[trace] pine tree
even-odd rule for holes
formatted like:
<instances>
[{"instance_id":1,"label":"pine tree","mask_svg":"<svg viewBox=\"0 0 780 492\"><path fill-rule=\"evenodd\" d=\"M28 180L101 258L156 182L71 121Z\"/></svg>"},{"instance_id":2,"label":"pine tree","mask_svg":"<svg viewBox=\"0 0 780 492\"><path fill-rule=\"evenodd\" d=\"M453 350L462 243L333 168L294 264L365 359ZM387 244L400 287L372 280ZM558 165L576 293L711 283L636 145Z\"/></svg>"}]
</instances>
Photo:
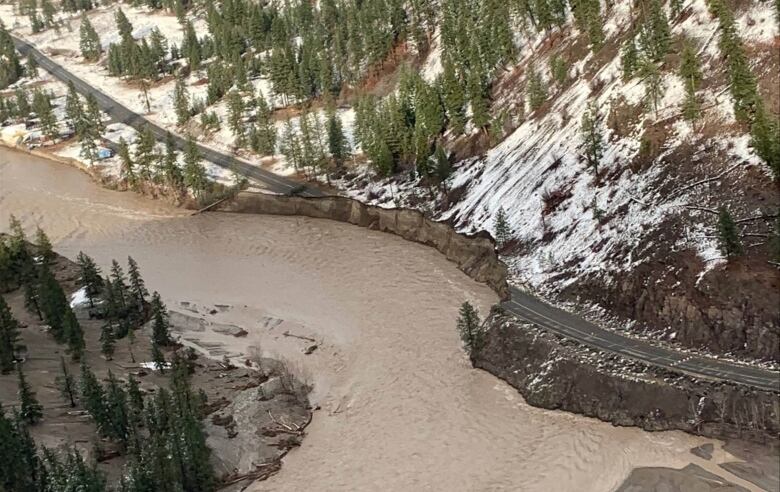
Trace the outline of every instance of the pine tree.
<instances>
[{"instance_id":1,"label":"pine tree","mask_svg":"<svg viewBox=\"0 0 780 492\"><path fill-rule=\"evenodd\" d=\"M43 266L40 270L38 284L38 298L41 312L45 321L48 325L50 331L57 342L62 343L67 341L65 334L64 321L64 317L69 306L64 292L47 267Z\"/></svg>"},{"instance_id":2,"label":"pine tree","mask_svg":"<svg viewBox=\"0 0 780 492\"><path fill-rule=\"evenodd\" d=\"M170 346L173 342L170 335L170 327L169 316L166 308L158 292L154 292L152 298L151 304L152 318L152 327L153 331L152 335L152 339L154 343L160 346Z\"/></svg>"},{"instance_id":3,"label":"pine tree","mask_svg":"<svg viewBox=\"0 0 780 492\"><path fill-rule=\"evenodd\" d=\"M294 169L297 170L301 167L301 147L298 135L292 123L289 119L285 122L280 147L280 151L285 157L288 164L292 164Z\"/></svg>"},{"instance_id":4,"label":"pine tree","mask_svg":"<svg viewBox=\"0 0 780 492\"><path fill-rule=\"evenodd\" d=\"M598 51L604 44L605 36L603 29L603 21L601 17L600 6L600 0L588 0L585 4L585 18L587 26L587 31L591 49L594 52Z\"/></svg>"},{"instance_id":5,"label":"pine tree","mask_svg":"<svg viewBox=\"0 0 780 492\"><path fill-rule=\"evenodd\" d=\"M30 21L30 25L32 33L38 33L42 31L44 27L44 22L40 18L35 10L31 9L28 16Z\"/></svg>"},{"instance_id":6,"label":"pine tree","mask_svg":"<svg viewBox=\"0 0 780 492\"><path fill-rule=\"evenodd\" d=\"M239 148L244 147L246 136L244 130L243 114L245 109L243 100L239 92L234 89L227 94L228 121L228 125L233 133L235 140L234 145Z\"/></svg>"},{"instance_id":7,"label":"pine tree","mask_svg":"<svg viewBox=\"0 0 780 492\"><path fill-rule=\"evenodd\" d=\"M27 381L22 370L21 364L17 364L18 386L18 396L20 403L20 415L23 421L32 426L42 419L43 416L42 407L35 397L35 393Z\"/></svg>"},{"instance_id":8,"label":"pine tree","mask_svg":"<svg viewBox=\"0 0 780 492\"><path fill-rule=\"evenodd\" d=\"M62 374L56 378L56 383L63 398L69 403L71 407L75 407L77 399L77 390L75 381L68 369L67 363L65 361L64 357L61 356L61 370Z\"/></svg>"},{"instance_id":9,"label":"pine tree","mask_svg":"<svg viewBox=\"0 0 780 492\"><path fill-rule=\"evenodd\" d=\"M112 260L111 275L111 285L114 297L116 298L117 302L122 308L126 308L129 297L128 287L125 281L125 275L120 265L116 260Z\"/></svg>"},{"instance_id":10,"label":"pine tree","mask_svg":"<svg viewBox=\"0 0 780 492\"><path fill-rule=\"evenodd\" d=\"M686 97L684 101L682 110L684 118L689 121L694 121L699 118L700 110L700 103L696 93L702 78L702 74L696 52L690 43L686 43L683 48L682 59L680 69L680 75L685 84L686 90Z\"/></svg>"},{"instance_id":11,"label":"pine tree","mask_svg":"<svg viewBox=\"0 0 780 492\"><path fill-rule=\"evenodd\" d=\"M272 113L262 93L260 93L256 101L257 110L257 122L253 136L252 147L254 151L264 155L271 155L275 154L276 148L277 132L272 117Z\"/></svg>"},{"instance_id":12,"label":"pine tree","mask_svg":"<svg viewBox=\"0 0 780 492\"><path fill-rule=\"evenodd\" d=\"M465 126L465 114L464 110L465 102L465 97L461 83L457 78L453 67L451 63L445 63L443 73L440 80L440 90L442 95L442 99L450 126L457 135L463 133Z\"/></svg>"},{"instance_id":13,"label":"pine tree","mask_svg":"<svg viewBox=\"0 0 780 492\"><path fill-rule=\"evenodd\" d=\"M680 77L684 80L686 84L692 87L694 91L698 90L700 84L702 79L702 74L698 57L695 49L691 43L686 42L683 47L681 64L680 67Z\"/></svg>"},{"instance_id":14,"label":"pine tree","mask_svg":"<svg viewBox=\"0 0 780 492\"><path fill-rule=\"evenodd\" d=\"M72 360L77 361L81 359L85 347L85 343L83 335L83 331L72 309L67 305L63 318L63 328L68 347Z\"/></svg>"},{"instance_id":15,"label":"pine tree","mask_svg":"<svg viewBox=\"0 0 780 492\"><path fill-rule=\"evenodd\" d=\"M465 348L470 357L473 361L477 353L482 347L484 340L483 332L480 327L480 322L477 310L468 302L464 302L461 306L457 323L457 328Z\"/></svg>"},{"instance_id":16,"label":"pine tree","mask_svg":"<svg viewBox=\"0 0 780 492\"><path fill-rule=\"evenodd\" d=\"M5 374L13 370L16 359L16 354L22 347L19 341L19 326L17 321L13 316L4 298L0 296L0 373Z\"/></svg>"},{"instance_id":17,"label":"pine tree","mask_svg":"<svg viewBox=\"0 0 780 492\"><path fill-rule=\"evenodd\" d=\"M550 71L552 79L559 85L563 85L566 81L568 74L568 64L566 60L562 57L558 55L554 55L550 60Z\"/></svg>"},{"instance_id":18,"label":"pine tree","mask_svg":"<svg viewBox=\"0 0 780 492\"><path fill-rule=\"evenodd\" d=\"M182 189L184 180L181 170L178 165L178 154L176 150L175 141L172 134L170 132L166 132L165 143L165 152L163 160L163 167L167 184L173 189L178 191Z\"/></svg>"},{"instance_id":19,"label":"pine tree","mask_svg":"<svg viewBox=\"0 0 780 492\"><path fill-rule=\"evenodd\" d=\"M721 250L725 256L729 258L743 254L743 247L739 235L739 231L736 223L728 210L724 205L718 208L718 218L717 231Z\"/></svg>"},{"instance_id":20,"label":"pine tree","mask_svg":"<svg viewBox=\"0 0 780 492\"><path fill-rule=\"evenodd\" d=\"M658 110L658 105L662 97L665 86L660 68L654 63L649 61L644 65L643 69L645 81L645 103L648 108L652 108L656 113Z\"/></svg>"},{"instance_id":21,"label":"pine tree","mask_svg":"<svg viewBox=\"0 0 780 492\"><path fill-rule=\"evenodd\" d=\"M101 352L106 360L112 360L115 350L116 340L114 330L111 322L107 322L102 326L100 339L101 345Z\"/></svg>"},{"instance_id":22,"label":"pine tree","mask_svg":"<svg viewBox=\"0 0 780 492\"><path fill-rule=\"evenodd\" d=\"M85 116L94 132L96 138L99 138L105 131L105 127L97 99L93 93L88 93L86 97L86 107Z\"/></svg>"},{"instance_id":23,"label":"pine tree","mask_svg":"<svg viewBox=\"0 0 780 492\"><path fill-rule=\"evenodd\" d=\"M494 223L494 235L498 247L501 248L505 246L511 238L512 234L511 228L509 225L506 213L503 207L499 207Z\"/></svg>"},{"instance_id":24,"label":"pine tree","mask_svg":"<svg viewBox=\"0 0 780 492\"><path fill-rule=\"evenodd\" d=\"M124 39L128 39L133 40L132 36L133 26L120 7L115 14L115 21L120 37Z\"/></svg>"},{"instance_id":25,"label":"pine tree","mask_svg":"<svg viewBox=\"0 0 780 492\"><path fill-rule=\"evenodd\" d=\"M334 111L329 116L327 127L328 141L328 148L331 156L337 167L341 167L348 156L350 151L349 147L349 143L346 138L343 131L343 127L340 116Z\"/></svg>"},{"instance_id":26,"label":"pine tree","mask_svg":"<svg viewBox=\"0 0 780 492\"><path fill-rule=\"evenodd\" d=\"M763 104L760 100L756 106L753 123L751 127L751 145L759 157L765 161L772 171L776 181L780 181L780 119L772 118L765 109Z\"/></svg>"},{"instance_id":27,"label":"pine tree","mask_svg":"<svg viewBox=\"0 0 780 492\"><path fill-rule=\"evenodd\" d=\"M485 87L479 74L474 70L469 78L468 90L469 88L469 99L471 107L472 121L475 127L480 128L484 128L489 122L489 103Z\"/></svg>"},{"instance_id":28,"label":"pine tree","mask_svg":"<svg viewBox=\"0 0 780 492\"><path fill-rule=\"evenodd\" d=\"M27 63L25 69L26 74L29 78L34 79L38 78L39 75L38 70L38 64L34 56L28 56Z\"/></svg>"},{"instance_id":29,"label":"pine tree","mask_svg":"<svg viewBox=\"0 0 780 492\"><path fill-rule=\"evenodd\" d=\"M131 294L134 299L139 311L142 312L144 308L145 299L148 293L136 262L132 257L128 257L128 269L129 289Z\"/></svg>"},{"instance_id":30,"label":"pine tree","mask_svg":"<svg viewBox=\"0 0 780 492\"><path fill-rule=\"evenodd\" d=\"M62 459L58 458L54 453L44 448L43 470L48 484L46 490L57 491L106 492L106 480L102 473L98 471L95 464L88 466L77 449L73 448L67 449Z\"/></svg>"},{"instance_id":31,"label":"pine tree","mask_svg":"<svg viewBox=\"0 0 780 492\"><path fill-rule=\"evenodd\" d=\"M0 90L6 89L10 85L16 82L22 76L23 70L18 54L14 45L13 40L2 22L0 22Z\"/></svg>"},{"instance_id":32,"label":"pine tree","mask_svg":"<svg viewBox=\"0 0 780 492\"><path fill-rule=\"evenodd\" d=\"M127 444L129 427L129 413L126 393L111 371L109 369L108 376L108 382L106 387L105 396L106 407L108 419L109 436L125 445Z\"/></svg>"},{"instance_id":33,"label":"pine tree","mask_svg":"<svg viewBox=\"0 0 780 492\"><path fill-rule=\"evenodd\" d=\"M102 49L99 37L97 33L89 20L88 16L84 13L81 18L80 35L80 49L83 58L88 61L97 61L100 57Z\"/></svg>"},{"instance_id":34,"label":"pine tree","mask_svg":"<svg viewBox=\"0 0 780 492\"><path fill-rule=\"evenodd\" d=\"M184 153L184 184L193 191L194 195L198 198L208 187L208 181L206 173L201 161L201 157L200 152L191 134L187 140Z\"/></svg>"},{"instance_id":35,"label":"pine tree","mask_svg":"<svg viewBox=\"0 0 780 492\"><path fill-rule=\"evenodd\" d=\"M153 342L151 349L151 355L152 361L156 369L164 373L166 362L165 357L158 344Z\"/></svg>"},{"instance_id":36,"label":"pine tree","mask_svg":"<svg viewBox=\"0 0 780 492\"><path fill-rule=\"evenodd\" d=\"M132 374L129 377L127 389L129 411L139 417L143 414L144 408L144 402L140 387L138 380L134 378Z\"/></svg>"},{"instance_id":37,"label":"pine tree","mask_svg":"<svg viewBox=\"0 0 780 492\"><path fill-rule=\"evenodd\" d=\"M134 163L130 153L129 146L123 137L120 137L118 155L121 162L121 169L122 177L127 180L131 187L134 187L137 183L137 179L134 167Z\"/></svg>"},{"instance_id":38,"label":"pine tree","mask_svg":"<svg viewBox=\"0 0 780 492\"><path fill-rule=\"evenodd\" d=\"M92 258L82 252L77 256L77 263L80 269L80 277L78 281L78 285L85 290L86 297L89 301L91 309L95 307L95 300L97 300L104 287L100 269L97 266Z\"/></svg>"},{"instance_id":39,"label":"pine tree","mask_svg":"<svg viewBox=\"0 0 780 492\"><path fill-rule=\"evenodd\" d=\"M583 115L581 125L581 131L585 148L585 156L589 167L593 168L594 174L598 175L599 166L604 152L604 140L600 124L599 122L600 118L597 107L594 101L589 102L588 110Z\"/></svg>"},{"instance_id":40,"label":"pine tree","mask_svg":"<svg viewBox=\"0 0 780 492\"><path fill-rule=\"evenodd\" d=\"M728 64L730 90L733 100L735 115L739 122L752 122L754 112L759 101L757 85L755 77L752 73L732 13L723 0L711 0L710 4L713 11L717 14L719 19L720 37L719 47Z\"/></svg>"},{"instance_id":41,"label":"pine tree","mask_svg":"<svg viewBox=\"0 0 780 492\"><path fill-rule=\"evenodd\" d=\"M14 90L15 93L16 111L18 115L26 115L32 111L27 91L23 87L19 87Z\"/></svg>"},{"instance_id":42,"label":"pine tree","mask_svg":"<svg viewBox=\"0 0 780 492\"><path fill-rule=\"evenodd\" d=\"M42 490L45 485L40 473L40 464L35 444L29 433L28 426L15 409L11 418L6 417L4 410L0 405L0 490L18 492L36 492Z\"/></svg>"},{"instance_id":43,"label":"pine tree","mask_svg":"<svg viewBox=\"0 0 780 492\"><path fill-rule=\"evenodd\" d=\"M75 86L71 80L68 84L68 89L65 106L65 112L66 116L74 126L75 132L80 133L80 129L76 126L80 123L83 118L83 109L77 92Z\"/></svg>"},{"instance_id":44,"label":"pine tree","mask_svg":"<svg viewBox=\"0 0 780 492\"><path fill-rule=\"evenodd\" d=\"M152 163L156 160L155 150L156 140L149 125L145 125L139 134L136 145L136 149L134 157L134 166L137 168L139 177L144 180L150 181L152 177L151 170Z\"/></svg>"},{"instance_id":45,"label":"pine tree","mask_svg":"<svg viewBox=\"0 0 780 492\"><path fill-rule=\"evenodd\" d=\"M668 53L671 43L671 33L667 18L660 0L649 0L649 8L646 9L643 2L643 22L640 34L640 38L644 52L653 62L660 62L664 56Z\"/></svg>"},{"instance_id":46,"label":"pine tree","mask_svg":"<svg viewBox=\"0 0 780 492\"><path fill-rule=\"evenodd\" d=\"M182 53L187 59L190 70L194 71L199 69L202 58L202 49L200 41L191 22L188 20L184 27L184 36L182 44Z\"/></svg>"},{"instance_id":47,"label":"pine tree","mask_svg":"<svg viewBox=\"0 0 780 492\"><path fill-rule=\"evenodd\" d=\"M174 90L174 106L177 117L177 122L179 126L183 126L189 121L191 114L189 104L189 93L183 77L177 78Z\"/></svg>"},{"instance_id":48,"label":"pine tree","mask_svg":"<svg viewBox=\"0 0 780 492\"><path fill-rule=\"evenodd\" d=\"M103 435L107 435L108 417L108 413L104 391L98 380L85 361L82 361L81 367L80 386L80 391L81 401L84 407L94 420Z\"/></svg>"},{"instance_id":49,"label":"pine tree","mask_svg":"<svg viewBox=\"0 0 780 492\"><path fill-rule=\"evenodd\" d=\"M83 112L81 121L75 126L78 130L79 141L83 147L79 156L93 164L97 157L97 143L105 129L97 101L93 94L89 93L86 98L86 110Z\"/></svg>"},{"instance_id":50,"label":"pine tree","mask_svg":"<svg viewBox=\"0 0 780 492\"><path fill-rule=\"evenodd\" d=\"M528 68L527 85L527 90L529 105L532 111L534 111L540 107L548 98L548 94L546 85L540 73L536 71L533 64Z\"/></svg>"},{"instance_id":51,"label":"pine tree","mask_svg":"<svg viewBox=\"0 0 780 492\"><path fill-rule=\"evenodd\" d=\"M689 84L686 88L686 95L683 104L682 111L683 117L687 120L692 122L697 120L700 115L700 102L698 97L692 89L691 89Z\"/></svg>"},{"instance_id":52,"label":"pine tree","mask_svg":"<svg viewBox=\"0 0 780 492\"><path fill-rule=\"evenodd\" d=\"M50 0L42 0L41 5L43 20L44 24L46 28L50 28L55 26L55 22L54 17L56 11L54 6Z\"/></svg>"},{"instance_id":53,"label":"pine tree","mask_svg":"<svg viewBox=\"0 0 780 492\"><path fill-rule=\"evenodd\" d=\"M39 119L42 132L48 138L53 141L58 137L59 133L56 116L55 117L49 95L39 90L34 90L32 107Z\"/></svg>"},{"instance_id":54,"label":"pine tree","mask_svg":"<svg viewBox=\"0 0 780 492\"><path fill-rule=\"evenodd\" d=\"M55 257L52 245L46 233L39 227L36 230L36 235L35 244L40 261L51 264Z\"/></svg>"}]
</instances>

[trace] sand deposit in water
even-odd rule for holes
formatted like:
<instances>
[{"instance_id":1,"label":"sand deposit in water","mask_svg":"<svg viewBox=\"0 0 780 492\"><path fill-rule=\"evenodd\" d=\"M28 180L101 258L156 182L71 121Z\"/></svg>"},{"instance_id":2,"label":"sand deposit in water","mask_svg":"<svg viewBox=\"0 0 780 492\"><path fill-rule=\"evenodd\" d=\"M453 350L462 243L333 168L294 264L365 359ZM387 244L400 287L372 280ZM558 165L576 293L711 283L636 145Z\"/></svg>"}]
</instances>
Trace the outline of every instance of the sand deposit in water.
<instances>
[{"instance_id":1,"label":"sand deposit in water","mask_svg":"<svg viewBox=\"0 0 780 492\"><path fill-rule=\"evenodd\" d=\"M631 428L618 428L588 418L528 407L515 390L487 373L471 369L453 328L460 303L470 299L484 312L498 299L488 288L469 279L435 250L393 236L334 222L301 218L214 214L196 216L134 195L101 189L73 168L0 149L0 222L4 229L9 213L16 214L29 230L39 223L50 235L58 251L72 258L82 249L93 255L105 269L112 258L135 257L150 288L161 292L171 308L208 313L216 303L232 306L204 316L222 323L234 323L250 330L248 337L239 338L206 330L184 336L231 354L247 353L253 345L266 354L285 357L316 386L312 397L319 406L302 447L288 455L281 473L266 482L255 484L255 490L612 490L638 466L682 467L693 462L744 486L750 485L691 454L688 449L709 441L678 432L650 433ZM301 352L310 342L283 333L315 338L321 346L309 356ZM715 462L728 458L717 443Z\"/></svg>"}]
</instances>

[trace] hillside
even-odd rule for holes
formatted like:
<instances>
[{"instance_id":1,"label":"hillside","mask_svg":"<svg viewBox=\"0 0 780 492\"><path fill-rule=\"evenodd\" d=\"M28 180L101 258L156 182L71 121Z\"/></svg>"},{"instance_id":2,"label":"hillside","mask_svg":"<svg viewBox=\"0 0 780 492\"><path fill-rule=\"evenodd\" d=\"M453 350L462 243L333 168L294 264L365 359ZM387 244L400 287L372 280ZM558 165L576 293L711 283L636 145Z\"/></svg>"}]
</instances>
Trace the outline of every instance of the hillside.
<instances>
[{"instance_id":1,"label":"hillside","mask_svg":"<svg viewBox=\"0 0 780 492\"><path fill-rule=\"evenodd\" d=\"M780 34L777 2L732 0L484 1L471 0L255 3L235 0L222 2L150 2L145 5L110 4L85 10L101 46L93 60L84 59L81 12L58 13L53 26L32 34L33 16L16 5L2 5L7 27L37 44L64 66L153 121L279 172L328 182L346 194L374 204L418 208L467 232L486 230L498 235L514 282L612 325L687 347L780 362L779 169L780 161ZM144 63L118 69L112 51L142 60L155 32L163 35L165 48L144 72ZM120 8L131 25L122 35L117 15Z\"/></svg>"}]
</instances>

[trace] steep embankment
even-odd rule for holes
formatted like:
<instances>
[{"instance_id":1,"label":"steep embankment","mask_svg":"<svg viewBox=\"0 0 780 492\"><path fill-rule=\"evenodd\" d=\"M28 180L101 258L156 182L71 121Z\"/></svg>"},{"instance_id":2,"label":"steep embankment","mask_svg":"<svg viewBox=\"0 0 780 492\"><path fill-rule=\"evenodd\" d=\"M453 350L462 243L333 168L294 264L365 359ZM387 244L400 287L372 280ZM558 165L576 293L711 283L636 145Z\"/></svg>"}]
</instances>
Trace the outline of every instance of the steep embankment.
<instances>
[{"instance_id":1,"label":"steep embankment","mask_svg":"<svg viewBox=\"0 0 780 492\"><path fill-rule=\"evenodd\" d=\"M780 423L777 394L726 384L719 384L698 380L586 348L556 336L533 324L520 322L495 308L486 322L486 343L474 355L473 360L476 366L491 372L519 390L529 404L543 408L564 410L598 418L617 425L637 426L650 431L676 429L711 437L726 438L736 437L775 445Z\"/></svg>"},{"instance_id":2,"label":"steep embankment","mask_svg":"<svg viewBox=\"0 0 780 492\"><path fill-rule=\"evenodd\" d=\"M275 215L297 215L335 220L394 234L408 240L434 247L474 280L485 283L503 298L509 297L506 266L499 260L495 250L495 244L490 235L485 233L470 235L458 233L448 224L427 219L420 211L408 209L386 209L368 205L352 199L335 196L319 198L291 197L248 192L239 194L233 199L217 205L215 209L233 212L270 214Z\"/></svg>"}]
</instances>

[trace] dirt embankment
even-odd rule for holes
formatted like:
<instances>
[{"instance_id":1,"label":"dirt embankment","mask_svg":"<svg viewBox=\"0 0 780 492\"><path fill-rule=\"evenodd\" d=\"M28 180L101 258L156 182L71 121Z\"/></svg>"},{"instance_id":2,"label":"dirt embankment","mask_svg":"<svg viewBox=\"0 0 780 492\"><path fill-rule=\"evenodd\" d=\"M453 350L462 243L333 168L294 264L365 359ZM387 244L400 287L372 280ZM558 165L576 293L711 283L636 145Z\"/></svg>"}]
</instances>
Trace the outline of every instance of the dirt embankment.
<instances>
[{"instance_id":1,"label":"dirt embankment","mask_svg":"<svg viewBox=\"0 0 780 492\"><path fill-rule=\"evenodd\" d=\"M780 395L729 384L704 382L584 347L559 337L533 324L518 321L495 308L486 321L486 344L475 354L474 364L506 381L522 394L528 403L543 408L564 410L589 416L617 425L636 426L652 431L675 429L714 438L738 438L778 446L777 436L780 431Z\"/></svg>"},{"instance_id":2,"label":"dirt embankment","mask_svg":"<svg viewBox=\"0 0 780 492\"><path fill-rule=\"evenodd\" d=\"M295 215L334 220L398 235L405 239L434 247L474 280L485 283L505 299L509 296L506 265L500 261L495 251L495 243L488 233L469 235L457 233L451 225L431 220L418 211L409 209L389 209L368 205L353 199L337 196L317 198L271 195L259 193L242 192L234 199L218 205L215 209L229 212L270 214L275 215Z\"/></svg>"}]
</instances>

